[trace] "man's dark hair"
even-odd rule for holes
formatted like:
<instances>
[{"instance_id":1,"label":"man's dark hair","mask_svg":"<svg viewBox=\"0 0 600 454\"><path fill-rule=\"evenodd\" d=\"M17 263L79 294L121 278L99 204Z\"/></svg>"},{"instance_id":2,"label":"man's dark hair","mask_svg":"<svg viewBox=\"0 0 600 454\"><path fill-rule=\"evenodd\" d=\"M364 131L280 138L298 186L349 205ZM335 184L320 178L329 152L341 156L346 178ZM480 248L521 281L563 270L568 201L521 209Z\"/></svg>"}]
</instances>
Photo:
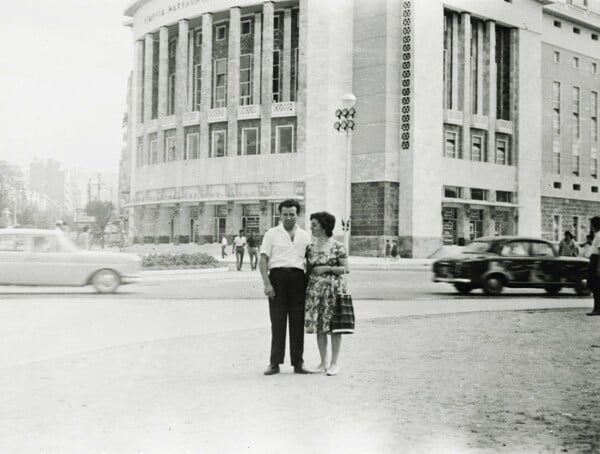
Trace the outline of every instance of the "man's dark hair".
<instances>
[{"instance_id":1,"label":"man's dark hair","mask_svg":"<svg viewBox=\"0 0 600 454\"><path fill-rule=\"evenodd\" d=\"M310 220L316 220L319 224L324 230L327 237L331 237L333 234L333 230L335 226L336 219L333 215L327 212L317 212L310 215Z\"/></svg>"},{"instance_id":2,"label":"man's dark hair","mask_svg":"<svg viewBox=\"0 0 600 454\"><path fill-rule=\"evenodd\" d=\"M283 208L289 208L296 207L296 214L300 214L300 205L298 201L293 199L287 199L280 203L278 207L278 212L281 214Z\"/></svg>"},{"instance_id":3,"label":"man's dark hair","mask_svg":"<svg viewBox=\"0 0 600 454\"><path fill-rule=\"evenodd\" d=\"M239 232L240 235L243 235L244 231L243 229L240 229Z\"/></svg>"},{"instance_id":4,"label":"man's dark hair","mask_svg":"<svg viewBox=\"0 0 600 454\"><path fill-rule=\"evenodd\" d=\"M591 218L590 222L591 226L595 228L596 230L600 230L600 218L599 216L595 216Z\"/></svg>"},{"instance_id":5,"label":"man's dark hair","mask_svg":"<svg viewBox=\"0 0 600 454\"><path fill-rule=\"evenodd\" d=\"M567 230L567 231L564 232L564 236L567 237L567 236L571 238L574 238L571 232Z\"/></svg>"}]
</instances>

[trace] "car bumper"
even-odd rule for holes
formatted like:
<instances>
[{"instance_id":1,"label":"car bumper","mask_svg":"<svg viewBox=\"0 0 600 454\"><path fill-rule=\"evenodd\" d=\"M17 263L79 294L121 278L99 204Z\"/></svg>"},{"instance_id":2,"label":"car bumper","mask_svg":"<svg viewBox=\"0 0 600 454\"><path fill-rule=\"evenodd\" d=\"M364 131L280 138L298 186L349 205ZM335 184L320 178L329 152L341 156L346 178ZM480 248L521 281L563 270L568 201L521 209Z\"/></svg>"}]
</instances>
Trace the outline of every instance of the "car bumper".
<instances>
[{"instance_id":1,"label":"car bumper","mask_svg":"<svg viewBox=\"0 0 600 454\"><path fill-rule=\"evenodd\" d=\"M452 277L454 278L446 277L434 277L433 280L434 282L455 283L460 283L469 284L472 282L471 279L465 278L460 278Z\"/></svg>"},{"instance_id":2,"label":"car bumper","mask_svg":"<svg viewBox=\"0 0 600 454\"><path fill-rule=\"evenodd\" d=\"M139 283L141 279L141 275L125 275L121 276L121 284L124 285L128 284Z\"/></svg>"}]
</instances>

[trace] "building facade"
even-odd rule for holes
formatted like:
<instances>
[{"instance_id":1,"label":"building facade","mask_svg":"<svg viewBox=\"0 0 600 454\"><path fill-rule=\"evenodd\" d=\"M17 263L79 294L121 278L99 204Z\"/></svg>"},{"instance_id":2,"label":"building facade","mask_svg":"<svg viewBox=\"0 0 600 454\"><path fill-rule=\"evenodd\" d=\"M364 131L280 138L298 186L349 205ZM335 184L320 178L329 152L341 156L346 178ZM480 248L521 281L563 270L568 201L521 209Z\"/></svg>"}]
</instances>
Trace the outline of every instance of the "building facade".
<instances>
[{"instance_id":1,"label":"building facade","mask_svg":"<svg viewBox=\"0 0 600 454\"><path fill-rule=\"evenodd\" d=\"M381 255L386 240L398 240L402 256L426 257L443 245L488 234L549 235L548 222L560 210L560 230L577 216L583 220L598 208L592 193L565 191L573 178L588 186L593 184L591 157L580 160L580 176L565 172L575 154L565 131L552 138L552 81L580 87L582 110L591 105L598 75L555 66L550 59L560 43L564 60L579 55L581 66L598 61L597 1L572 5L547 1L525 0L475 2L466 0L307 0L259 2L247 0L136 0L127 7L135 45L127 134L129 150L129 224L137 241L213 241L242 229L260 234L278 222L276 205L285 198L297 198L305 209L300 223L306 225L309 212L328 210L341 219L346 211L346 137L332 128L344 92L356 94L356 128L351 137L351 253ZM580 155L592 155L592 116L582 112ZM556 139L561 148L561 174L548 164ZM580 28L579 38L562 38L568 26ZM573 105L563 94L562 116ZM582 205L572 217L564 206ZM558 33L553 20L565 23ZM586 35L589 42L583 47L578 39ZM340 225L333 233L342 236Z\"/></svg>"}]
</instances>

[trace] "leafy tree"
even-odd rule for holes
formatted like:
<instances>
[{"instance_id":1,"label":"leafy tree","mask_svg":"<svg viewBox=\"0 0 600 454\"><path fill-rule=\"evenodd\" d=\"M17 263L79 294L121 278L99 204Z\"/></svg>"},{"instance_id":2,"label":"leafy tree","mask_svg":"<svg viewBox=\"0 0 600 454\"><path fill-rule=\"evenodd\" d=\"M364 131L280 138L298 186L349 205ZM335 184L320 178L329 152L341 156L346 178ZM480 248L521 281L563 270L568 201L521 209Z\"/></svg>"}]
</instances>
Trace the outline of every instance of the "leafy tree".
<instances>
[{"instance_id":1,"label":"leafy tree","mask_svg":"<svg viewBox=\"0 0 600 454\"><path fill-rule=\"evenodd\" d=\"M99 232L102 247L104 247L104 238L105 230L107 226L111 221L113 215L114 207L111 202L107 201L94 200L89 202L86 206L85 209L86 214L90 216L94 216L96 220L96 226Z\"/></svg>"}]
</instances>

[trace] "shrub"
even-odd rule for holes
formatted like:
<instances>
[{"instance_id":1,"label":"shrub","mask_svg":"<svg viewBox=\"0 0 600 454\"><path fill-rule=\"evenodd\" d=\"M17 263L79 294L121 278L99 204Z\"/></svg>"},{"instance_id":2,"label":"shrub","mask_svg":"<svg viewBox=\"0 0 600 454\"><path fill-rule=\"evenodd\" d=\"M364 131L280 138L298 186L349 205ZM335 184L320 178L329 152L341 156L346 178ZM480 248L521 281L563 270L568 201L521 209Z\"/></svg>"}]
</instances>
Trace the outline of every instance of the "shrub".
<instances>
[{"instance_id":1,"label":"shrub","mask_svg":"<svg viewBox=\"0 0 600 454\"><path fill-rule=\"evenodd\" d=\"M219 262L213 257L205 253L187 253L175 254L171 253L157 254L150 253L152 254L142 255L142 268L214 268L218 266Z\"/></svg>"}]
</instances>

